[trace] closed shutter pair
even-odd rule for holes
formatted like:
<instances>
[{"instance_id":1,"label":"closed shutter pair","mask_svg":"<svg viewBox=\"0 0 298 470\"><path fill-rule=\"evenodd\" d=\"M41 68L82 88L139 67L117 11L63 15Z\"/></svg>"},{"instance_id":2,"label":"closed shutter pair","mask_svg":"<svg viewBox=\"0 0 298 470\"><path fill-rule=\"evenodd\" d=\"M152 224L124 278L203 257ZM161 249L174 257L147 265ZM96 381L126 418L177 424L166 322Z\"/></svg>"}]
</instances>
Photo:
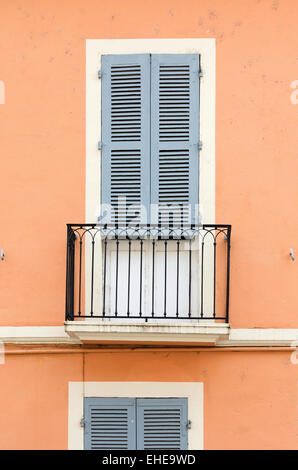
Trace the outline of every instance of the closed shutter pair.
<instances>
[{"instance_id":1,"label":"closed shutter pair","mask_svg":"<svg viewBox=\"0 0 298 470\"><path fill-rule=\"evenodd\" d=\"M186 223L195 223L195 207L198 203L199 185L199 80L200 56L195 54L135 54L131 55L102 55L102 199L104 220L121 225L140 223L159 223L163 222Z\"/></svg>"},{"instance_id":2,"label":"closed shutter pair","mask_svg":"<svg viewBox=\"0 0 298 470\"><path fill-rule=\"evenodd\" d=\"M118 449L122 450L167 449L187 449L187 398L181 398L143 398L85 398L84 407L85 424L84 439L84 448L88 450L114 450Z\"/></svg>"}]
</instances>

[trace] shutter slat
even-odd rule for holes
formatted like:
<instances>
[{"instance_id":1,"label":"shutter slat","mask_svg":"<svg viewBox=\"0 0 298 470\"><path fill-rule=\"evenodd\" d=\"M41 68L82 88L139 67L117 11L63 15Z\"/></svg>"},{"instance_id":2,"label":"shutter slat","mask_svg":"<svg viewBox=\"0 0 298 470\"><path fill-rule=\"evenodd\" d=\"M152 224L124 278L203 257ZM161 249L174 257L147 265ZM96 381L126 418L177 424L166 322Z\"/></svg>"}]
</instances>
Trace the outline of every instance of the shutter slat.
<instances>
[{"instance_id":1,"label":"shutter slat","mask_svg":"<svg viewBox=\"0 0 298 470\"><path fill-rule=\"evenodd\" d=\"M177 55L167 54L165 55L152 55L151 78L151 202L159 206L159 219L152 222L160 222L169 223L169 213L174 223L195 223L195 205L198 204L199 157L198 153L199 133L199 55L193 54L185 54ZM170 204L170 211L166 208Z\"/></svg>"},{"instance_id":2,"label":"shutter slat","mask_svg":"<svg viewBox=\"0 0 298 470\"><path fill-rule=\"evenodd\" d=\"M110 55L102 56L102 204L108 204L113 208L110 223L129 223L129 206L134 205L131 215L135 223L142 222L141 215L141 204L148 210L150 201L150 54L135 54L133 55ZM139 210L139 218L134 214ZM127 207L125 211L124 200L126 201ZM119 204L119 198L121 198L121 208ZM126 212L128 216L126 221Z\"/></svg>"}]
</instances>

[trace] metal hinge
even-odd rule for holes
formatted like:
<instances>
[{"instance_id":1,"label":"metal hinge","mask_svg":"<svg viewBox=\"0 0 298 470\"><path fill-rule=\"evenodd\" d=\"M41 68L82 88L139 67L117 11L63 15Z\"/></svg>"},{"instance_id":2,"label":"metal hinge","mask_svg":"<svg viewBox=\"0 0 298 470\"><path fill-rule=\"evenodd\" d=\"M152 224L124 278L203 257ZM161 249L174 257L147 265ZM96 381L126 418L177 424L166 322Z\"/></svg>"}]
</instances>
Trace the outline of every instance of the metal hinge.
<instances>
[{"instance_id":1,"label":"metal hinge","mask_svg":"<svg viewBox=\"0 0 298 470\"><path fill-rule=\"evenodd\" d=\"M101 70L98 70L98 78L101 79L102 78L102 74Z\"/></svg>"},{"instance_id":2,"label":"metal hinge","mask_svg":"<svg viewBox=\"0 0 298 470\"><path fill-rule=\"evenodd\" d=\"M86 424L86 421L84 417L82 417L80 421L80 427L85 428Z\"/></svg>"},{"instance_id":3,"label":"metal hinge","mask_svg":"<svg viewBox=\"0 0 298 470\"><path fill-rule=\"evenodd\" d=\"M188 420L186 424L186 428L189 429L191 429L191 420Z\"/></svg>"},{"instance_id":4,"label":"metal hinge","mask_svg":"<svg viewBox=\"0 0 298 470\"><path fill-rule=\"evenodd\" d=\"M98 144L98 150L102 150L102 141L99 141Z\"/></svg>"},{"instance_id":5,"label":"metal hinge","mask_svg":"<svg viewBox=\"0 0 298 470\"><path fill-rule=\"evenodd\" d=\"M199 141L198 146L198 150L201 151L203 147L203 142L201 141Z\"/></svg>"},{"instance_id":6,"label":"metal hinge","mask_svg":"<svg viewBox=\"0 0 298 470\"><path fill-rule=\"evenodd\" d=\"M203 70L200 68L198 74L200 79L201 78L203 77Z\"/></svg>"}]
</instances>

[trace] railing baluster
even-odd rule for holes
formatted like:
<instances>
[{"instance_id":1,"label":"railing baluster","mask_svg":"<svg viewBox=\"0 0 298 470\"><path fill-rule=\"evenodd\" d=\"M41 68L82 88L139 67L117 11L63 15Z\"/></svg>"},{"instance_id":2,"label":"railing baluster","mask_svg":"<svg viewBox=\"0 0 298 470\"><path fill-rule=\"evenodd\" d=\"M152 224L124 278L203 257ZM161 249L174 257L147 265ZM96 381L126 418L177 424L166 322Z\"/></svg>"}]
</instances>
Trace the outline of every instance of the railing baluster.
<instances>
[{"instance_id":1,"label":"railing baluster","mask_svg":"<svg viewBox=\"0 0 298 470\"><path fill-rule=\"evenodd\" d=\"M227 276L226 295L226 322L229 323L229 299L230 279L230 241L231 229L232 228L228 227L227 238Z\"/></svg>"},{"instance_id":2,"label":"railing baluster","mask_svg":"<svg viewBox=\"0 0 298 470\"><path fill-rule=\"evenodd\" d=\"M70 296L70 307L71 315L73 318L74 312L74 302L75 282L75 246L76 236L74 232L72 230L71 234L70 255L71 274L70 281L71 285Z\"/></svg>"},{"instance_id":3,"label":"railing baluster","mask_svg":"<svg viewBox=\"0 0 298 470\"><path fill-rule=\"evenodd\" d=\"M65 307L65 321L68 321L69 319L69 226L67 229L67 240L66 267L66 288Z\"/></svg>"},{"instance_id":4,"label":"railing baluster","mask_svg":"<svg viewBox=\"0 0 298 470\"><path fill-rule=\"evenodd\" d=\"M142 315L142 274L143 256L143 241L141 238L140 243L140 298L139 313L140 318Z\"/></svg>"},{"instance_id":5,"label":"railing baluster","mask_svg":"<svg viewBox=\"0 0 298 470\"><path fill-rule=\"evenodd\" d=\"M189 240L189 298L188 315L189 319L191 316L191 281L192 283L191 274L191 263L192 259L191 252L191 240Z\"/></svg>"},{"instance_id":6,"label":"railing baluster","mask_svg":"<svg viewBox=\"0 0 298 470\"><path fill-rule=\"evenodd\" d=\"M80 239L79 246L80 244L79 261L79 306L78 315L81 316L81 272L82 254L82 238L80 235Z\"/></svg>"},{"instance_id":7,"label":"railing baluster","mask_svg":"<svg viewBox=\"0 0 298 470\"><path fill-rule=\"evenodd\" d=\"M215 319L216 313L216 250L217 246L216 242L216 238L214 238L214 244L213 242L214 250L214 258L213 263L214 267L213 286L213 316Z\"/></svg>"},{"instance_id":8,"label":"railing baluster","mask_svg":"<svg viewBox=\"0 0 298 470\"><path fill-rule=\"evenodd\" d=\"M201 260L201 314L201 318L203 318L204 312L203 314L204 308L204 239L203 237L201 253L202 251Z\"/></svg>"},{"instance_id":9,"label":"railing baluster","mask_svg":"<svg viewBox=\"0 0 298 470\"><path fill-rule=\"evenodd\" d=\"M71 252L70 254L71 248L71 235L72 231L69 225L67 228L67 250L66 271L66 296L65 315L65 319L66 321L71 320L74 318L71 314L70 300L72 287L71 284Z\"/></svg>"},{"instance_id":10,"label":"railing baluster","mask_svg":"<svg viewBox=\"0 0 298 470\"><path fill-rule=\"evenodd\" d=\"M107 239L105 236L104 243L104 273L103 292L103 309L102 313L103 317L105 316L106 312L105 305L106 307L106 268L107 250Z\"/></svg>"},{"instance_id":11,"label":"railing baluster","mask_svg":"<svg viewBox=\"0 0 298 470\"><path fill-rule=\"evenodd\" d=\"M95 245L95 241L93 237L92 242L92 260L91 283L91 304L90 315L93 316L93 298L94 280L94 257Z\"/></svg>"},{"instance_id":12,"label":"railing baluster","mask_svg":"<svg viewBox=\"0 0 298 470\"><path fill-rule=\"evenodd\" d=\"M118 271L119 253L119 240L117 237L116 242L116 277L115 296L115 317L117 317L118 313Z\"/></svg>"},{"instance_id":13,"label":"railing baluster","mask_svg":"<svg viewBox=\"0 0 298 470\"><path fill-rule=\"evenodd\" d=\"M177 244L177 275L176 290L177 288L176 297L176 316L178 319L179 315L179 264L180 246L180 242L178 239Z\"/></svg>"},{"instance_id":14,"label":"railing baluster","mask_svg":"<svg viewBox=\"0 0 298 470\"><path fill-rule=\"evenodd\" d=\"M155 279L155 240L153 240L152 243L152 312L151 314L153 318L154 316L154 297Z\"/></svg>"},{"instance_id":15,"label":"railing baluster","mask_svg":"<svg viewBox=\"0 0 298 470\"><path fill-rule=\"evenodd\" d=\"M165 239L164 244L164 251L165 259L164 257L165 265L165 269L164 286L164 317L168 316L167 315L167 242Z\"/></svg>"},{"instance_id":16,"label":"railing baluster","mask_svg":"<svg viewBox=\"0 0 298 470\"><path fill-rule=\"evenodd\" d=\"M129 247L128 254L128 286L127 303L127 315L129 318L130 314L130 279L131 261L131 239L129 239L128 244L128 249Z\"/></svg>"}]
</instances>

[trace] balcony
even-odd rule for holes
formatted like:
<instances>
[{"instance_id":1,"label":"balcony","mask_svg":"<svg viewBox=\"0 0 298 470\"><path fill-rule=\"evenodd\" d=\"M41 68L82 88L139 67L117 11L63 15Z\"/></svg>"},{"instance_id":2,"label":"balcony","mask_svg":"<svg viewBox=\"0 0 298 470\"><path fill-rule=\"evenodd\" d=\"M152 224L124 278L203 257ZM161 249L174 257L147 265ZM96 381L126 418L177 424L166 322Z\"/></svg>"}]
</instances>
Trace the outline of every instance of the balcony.
<instances>
[{"instance_id":1,"label":"balcony","mask_svg":"<svg viewBox=\"0 0 298 470\"><path fill-rule=\"evenodd\" d=\"M182 227L142 225L131 227L126 227L91 224L67 224L66 324L66 332L81 340L144 342L172 341L214 344L218 338L228 334L231 225L191 225Z\"/></svg>"}]
</instances>

